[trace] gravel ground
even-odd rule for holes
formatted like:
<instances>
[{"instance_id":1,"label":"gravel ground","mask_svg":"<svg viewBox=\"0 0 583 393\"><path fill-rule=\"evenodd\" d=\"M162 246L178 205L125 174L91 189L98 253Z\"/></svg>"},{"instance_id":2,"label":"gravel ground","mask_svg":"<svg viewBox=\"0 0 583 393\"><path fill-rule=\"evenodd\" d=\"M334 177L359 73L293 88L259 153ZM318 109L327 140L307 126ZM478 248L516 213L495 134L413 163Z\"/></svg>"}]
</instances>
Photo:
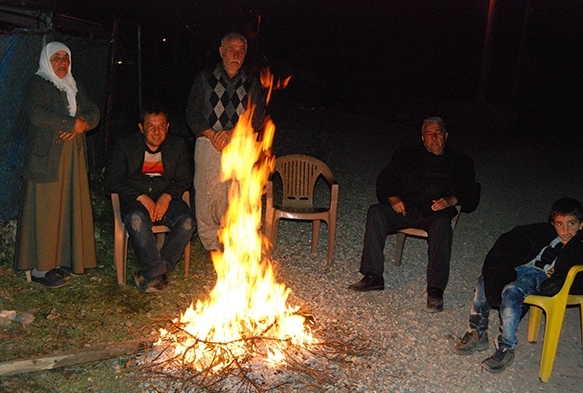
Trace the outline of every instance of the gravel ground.
<instances>
[{"instance_id":1,"label":"gravel ground","mask_svg":"<svg viewBox=\"0 0 583 393\"><path fill-rule=\"evenodd\" d=\"M566 140L553 148L550 137L521 138L496 131L476 131L470 124L445 114L447 110L426 115L442 114L448 127L450 145L474 158L478 180L482 185L482 200L476 212L461 216L455 233L449 285L444 295L445 307L443 312L434 314L424 312L426 296L425 289L426 245L424 241L410 238L406 241L402 266L394 266L396 236L388 237L386 249L385 290L368 293L356 293L348 290L347 285L362 278L358 271L367 207L376 201L374 186L376 176L388 161L395 148L405 143L420 143L420 125L425 115L404 114L393 124L315 109L309 112L289 111L273 114L277 128L273 151L278 156L290 153L310 154L324 160L335 174L340 186L339 214L334 259L331 268L326 268L326 228L322 232L317 255L310 253L310 224L290 221L280 223L274 259L279 263L280 278L292 291L290 303L305 303L320 325L345 329L348 335L371 340L373 355L352 358L350 366L328 391L333 392L579 392L583 390L582 348L578 309L567 310L551 380L546 384L539 382L538 375L542 345L542 329L538 344L526 342L527 318L522 321L518 330L519 341L514 364L500 375L481 371L480 362L493 353L499 315L494 310L490 320L490 349L464 358L454 354L449 349L465 331L474 287L485 255L499 235L520 224L544 221L554 200L564 196L583 198L582 167L575 153L581 146Z\"/></svg>"}]
</instances>

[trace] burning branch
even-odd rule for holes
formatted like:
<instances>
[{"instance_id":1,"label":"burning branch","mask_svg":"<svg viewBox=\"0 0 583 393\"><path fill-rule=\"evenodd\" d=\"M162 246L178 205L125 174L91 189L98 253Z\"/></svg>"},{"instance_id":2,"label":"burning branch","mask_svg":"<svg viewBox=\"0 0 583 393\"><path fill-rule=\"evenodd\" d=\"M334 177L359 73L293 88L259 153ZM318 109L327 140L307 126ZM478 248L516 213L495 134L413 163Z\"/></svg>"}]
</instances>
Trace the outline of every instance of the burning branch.
<instances>
[{"instance_id":1,"label":"burning branch","mask_svg":"<svg viewBox=\"0 0 583 393\"><path fill-rule=\"evenodd\" d=\"M162 387L161 391L183 391L188 392L203 391L211 393L240 392L258 393L273 392L284 392L287 386L290 390L300 388L304 391L325 392L325 385L332 385L344 369L350 369L350 357L371 355L370 342L360 338L353 339L351 343L343 341L342 337L348 335L340 329L332 333L318 330L314 333L320 337L318 344L305 348L289 345L289 339L276 339L259 335L240 340L247 349L246 353L238 354L230 349L231 342L200 342L195 339L199 345L204 345L215 356L205 369L197 370L183 357L172 356L171 347L160 348L153 356L157 361L145 362L142 375ZM265 362L268 355L265 344L269 341L280 341L283 347L282 353L286 362L275 364ZM180 335L187 334L179 323L173 322L171 329L173 334ZM219 372L214 370L216 364L223 364Z\"/></svg>"},{"instance_id":2,"label":"burning branch","mask_svg":"<svg viewBox=\"0 0 583 393\"><path fill-rule=\"evenodd\" d=\"M331 361L342 360L348 346L338 341L322 342L312 333L314 319L286 303L291 290L276 280L275 266L263 251L267 245L261 230L262 195L269 176L274 169L275 159L270 153L275 127L271 121L267 122L261 139L251 126L252 110L247 110L239 119L228 144L221 153L222 180L231 182L229 193L229 208L224 218L225 226L218 235L224 250L212 254L217 281L207 300L191 304L181 317L174 320L171 331L161 329L160 338L156 344L160 351L153 364L159 375L180 376L183 383L210 391L262 392L290 384L314 387L333 381L330 375ZM271 91L274 77L267 73L262 76L267 82Z\"/></svg>"}]
</instances>

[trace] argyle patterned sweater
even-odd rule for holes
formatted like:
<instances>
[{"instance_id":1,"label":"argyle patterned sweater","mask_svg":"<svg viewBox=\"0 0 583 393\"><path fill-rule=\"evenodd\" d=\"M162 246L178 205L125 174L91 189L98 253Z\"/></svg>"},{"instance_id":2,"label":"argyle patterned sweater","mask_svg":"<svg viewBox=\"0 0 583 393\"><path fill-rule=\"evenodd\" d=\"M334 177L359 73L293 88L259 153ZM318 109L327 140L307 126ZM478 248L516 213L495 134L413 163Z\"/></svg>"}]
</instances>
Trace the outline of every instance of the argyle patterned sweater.
<instances>
[{"instance_id":1,"label":"argyle patterned sweater","mask_svg":"<svg viewBox=\"0 0 583 393\"><path fill-rule=\"evenodd\" d=\"M216 131L233 129L240 116L252 105L254 109L252 122L254 130L259 130L262 125L262 120L265 110L264 94L261 86L257 79L249 76L242 69L231 79L220 63L213 69L203 71L194 80L189 96L186 112L186 120L193 133L198 137L205 130L212 128Z\"/></svg>"}]
</instances>

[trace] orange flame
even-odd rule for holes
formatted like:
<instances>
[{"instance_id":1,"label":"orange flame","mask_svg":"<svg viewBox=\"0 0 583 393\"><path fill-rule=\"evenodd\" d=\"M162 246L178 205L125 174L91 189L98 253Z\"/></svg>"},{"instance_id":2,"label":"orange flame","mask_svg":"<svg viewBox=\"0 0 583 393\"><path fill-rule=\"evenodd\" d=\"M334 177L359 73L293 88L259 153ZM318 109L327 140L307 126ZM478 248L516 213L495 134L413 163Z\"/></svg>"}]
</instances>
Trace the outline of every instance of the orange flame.
<instances>
[{"instance_id":1,"label":"orange flame","mask_svg":"<svg viewBox=\"0 0 583 393\"><path fill-rule=\"evenodd\" d=\"M213 262L217 275L217 282L206 301L197 300L196 307L192 303L177 321L187 334L182 341L162 328L159 343L171 341L174 348L174 354L200 371L210 367L215 371L219 371L235 358L248 352L249 338L269 338L263 341L267 354L266 362L270 364L280 364L285 361L284 349L289 345L306 346L317 341L306 328L304 317L296 314L298 308L285 305L291 290L281 283L277 283L273 263L261 253L266 241L261 232L261 197L269 175L273 170L275 161L270 151L276 126L269 119L263 137L260 142L251 125L252 110L248 110L238 121L230 143L222 152L223 180L232 180L229 196L229 207L225 219L226 224L219 236L225 251L213 253ZM227 348L219 349L210 343L225 343ZM231 360L216 363L217 359L224 355Z\"/></svg>"},{"instance_id":2,"label":"orange flame","mask_svg":"<svg viewBox=\"0 0 583 393\"><path fill-rule=\"evenodd\" d=\"M274 84L274 76L269 69L265 69L260 71L260 79L261 83L264 88L268 89L266 96L266 102L270 101L272 90L281 90L287 88L288 83L291 79L291 75L287 77L282 80L278 78L277 82Z\"/></svg>"}]
</instances>

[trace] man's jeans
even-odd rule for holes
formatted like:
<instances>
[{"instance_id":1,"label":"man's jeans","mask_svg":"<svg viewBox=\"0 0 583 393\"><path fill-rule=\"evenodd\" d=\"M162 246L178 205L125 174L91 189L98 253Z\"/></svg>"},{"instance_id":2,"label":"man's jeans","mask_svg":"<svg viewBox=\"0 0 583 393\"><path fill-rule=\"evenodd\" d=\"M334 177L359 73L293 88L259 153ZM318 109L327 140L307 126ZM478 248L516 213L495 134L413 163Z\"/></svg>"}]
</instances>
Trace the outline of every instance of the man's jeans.
<instances>
[{"instance_id":1,"label":"man's jeans","mask_svg":"<svg viewBox=\"0 0 583 393\"><path fill-rule=\"evenodd\" d=\"M540 269L523 265L516 268L517 275L517 279L504 287L502 293L502 299L499 311L501 323L500 328L500 333L497 339L499 349L507 348L514 349L518 342L516 331L521 318L522 308L525 298L529 295L538 293L541 285L547 278L546 274ZM485 297L483 276L480 276L476 286L470 313L470 328L477 330L480 335L488 330L488 319L491 308Z\"/></svg>"},{"instance_id":2,"label":"man's jeans","mask_svg":"<svg viewBox=\"0 0 583 393\"><path fill-rule=\"evenodd\" d=\"M138 201L132 201L126 204L122 204L121 209L122 218L139 263L141 272L145 279L149 280L162 274L172 272L183 254L187 243L191 241L193 234L196 229L196 223L191 209L183 200L172 200L163 218L154 224L166 225L170 230L166 235L163 247L158 251L155 235L152 231L153 224L146 208Z\"/></svg>"}]
</instances>

